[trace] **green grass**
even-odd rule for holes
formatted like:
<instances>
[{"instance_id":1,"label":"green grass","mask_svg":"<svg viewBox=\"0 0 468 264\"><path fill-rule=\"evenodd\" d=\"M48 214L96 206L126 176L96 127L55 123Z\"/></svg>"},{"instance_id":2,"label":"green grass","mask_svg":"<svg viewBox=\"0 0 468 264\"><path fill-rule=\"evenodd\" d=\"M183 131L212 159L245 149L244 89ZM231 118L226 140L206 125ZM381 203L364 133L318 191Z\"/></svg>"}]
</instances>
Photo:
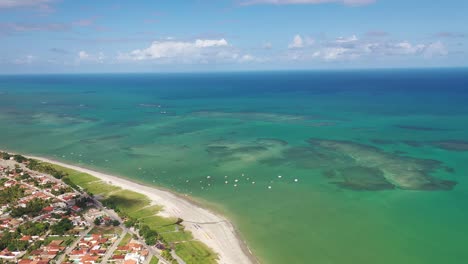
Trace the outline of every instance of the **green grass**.
<instances>
[{"instance_id":1,"label":"green grass","mask_svg":"<svg viewBox=\"0 0 468 264\"><path fill-rule=\"evenodd\" d=\"M132 217L137 218L143 218L155 215L156 214L162 210L162 207L157 205L153 205L155 206L149 206L134 212L132 212Z\"/></svg>"},{"instance_id":2,"label":"green grass","mask_svg":"<svg viewBox=\"0 0 468 264\"><path fill-rule=\"evenodd\" d=\"M160 260L156 257L154 256L153 255L149 263L150 264L157 264L159 261Z\"/></svg>"},{"instance_id":3,"label":"green grass","mask_svg":"<svg viewBox=\"0 0 468 264\"><path fill-rule=\"evenodd\" d=\"M79 172L74 170L70 169L57 165L53 164L48 164L50 165L56 169L67 173L68 175L67 177L71 179L74 184L81 186L84 184L95 181L100 181L100 179L86 173Z\"/></svg>"},{"instance_id":4,"label":"green grass","mask_svg":"<svg viewBox=\"0 0 468 264\"><path fill-rule=\"evenodd\" d=\"M122 229L118 227L114 227L112 226L108 227L104 226L96 226L88 233L91 234L104 234L102 235L111 234L116 234L120 235L122 233Z\"/></svg>"},{"instance_id":5,"label":"green grass","mask_svg":"<svg viewBox=\"0 0 468 264\"><path fill-rule=\"evenodd\" d=\"M190 241L192 242L187 242L176 244L176 248L175 250L177 255L181 257L187 264L217 264L217 255L205 245L203 243L196 241Z\"/></svg>"},{"instance_id":6,"label":"green grass","mask_svg":"<svg viewBox=\"0 0 468 264\"><path fill-rule=\"evenodd\" d=\"M97 182L94 182L86 184L83 184L81 187L85 189L88 192L90 192L95 195L107 195L110 193L115 192L121 190L121 188L119 187L110 185L105 183L101 181Z\"/></svg>"},{"instance_id":7,"label":"green grass","mask_svg":"<svg viewBox=\"0 0 468 264\"><path fill-rule=\"evenodd\" d=\"M193 240L193 237L191 233L183 231L178 231L180 232L170 232L159 234L168 242L180 242Z\"/></svg>"},{"instance_id":8,"label":"green grass","mask_svg":"<svg viewBox=\"0 0 468 264\"><path fill-rule=\"evenodd\" d=\"M44 243L44 245L49 245L50 243L51 242L55 240L63 240L62 244L60 245L65 246L70 244L78 238L74 236L60 236L54 237L48 236L50 237L45 238Z\"/></svg>"},{"instance_id":9,"label":"green grass","mask_svg":"<svg viewBox=\"0 0 468 264\"><path fill-rule=\"evenodd\" d=\"M152 216L141 219L141 222L153 227L160 228L162 227L173 226L172 230L175 229L174 224L176 223L177 219L171 218L167 218L155 215L156 216Z\"/></svg>"},{"instance_id":10,"label":"green grass","mask_svg":"<svg viewBox=\"0 0 468 264\"><path fill-rule=\"evenodd\" d=\"M123 238L119 244L118 246L123 246L129 243L132 238L132 235L129 233L127 233Z\"/></svg>"}]
</instances>

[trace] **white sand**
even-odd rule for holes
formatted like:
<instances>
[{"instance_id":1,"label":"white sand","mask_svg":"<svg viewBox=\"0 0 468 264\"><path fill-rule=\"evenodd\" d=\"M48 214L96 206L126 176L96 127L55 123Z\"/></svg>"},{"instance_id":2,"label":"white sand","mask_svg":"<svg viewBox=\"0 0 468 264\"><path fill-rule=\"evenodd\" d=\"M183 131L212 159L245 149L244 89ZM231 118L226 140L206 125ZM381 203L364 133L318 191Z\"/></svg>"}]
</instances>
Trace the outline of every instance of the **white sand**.
<instances>
[{"instance_id":1,"label":"white sand","mask_svg":"<svg viewBox=\"0 0 468 264\"><path fill-rule=\"evenodd\" d=\"M81 172L87 173L101 179L107 183L145 195L155 204L164 206L162 215L170 217L177 217L184 220L183 224L187 230L191 231L195 239L199 240L208 246L218 254L219 258L218 262L224 264L244 264L257 263L243 241L236 235L236 231L233 225L224 217L214 213L168 191L158 189L133 182L129 180L91 170L77 166L66 164L52 160L38 157L29 157L42 161L52 163Z\"/></svg>"}]
</instances>

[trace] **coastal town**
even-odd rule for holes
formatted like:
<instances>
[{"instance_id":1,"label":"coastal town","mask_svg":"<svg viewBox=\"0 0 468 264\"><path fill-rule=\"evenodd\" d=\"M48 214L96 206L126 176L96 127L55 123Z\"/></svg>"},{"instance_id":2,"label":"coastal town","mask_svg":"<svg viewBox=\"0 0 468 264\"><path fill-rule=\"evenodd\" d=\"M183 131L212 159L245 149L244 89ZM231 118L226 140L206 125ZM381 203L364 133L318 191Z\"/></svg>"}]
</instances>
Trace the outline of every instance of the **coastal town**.
<instances>
[{"instance_id":1,"label":"coastal town","mask_svg":"<svg viewBox=\"0 0 468 264\"><path fill-rule=\"evenodd\" d=\"M91 194L70 182L66 184L62 179L61 172L49 166L45 166L34 160L26 158L20 155L12 155L1 151L0 156L0 263L39 264L57 263L92 264L101 263L134 264L182 263L163 241L158 240L158 236L142 227L137 228L132 220L122 218L116 211L105 206Z\"/></svg>"}]
</instances>

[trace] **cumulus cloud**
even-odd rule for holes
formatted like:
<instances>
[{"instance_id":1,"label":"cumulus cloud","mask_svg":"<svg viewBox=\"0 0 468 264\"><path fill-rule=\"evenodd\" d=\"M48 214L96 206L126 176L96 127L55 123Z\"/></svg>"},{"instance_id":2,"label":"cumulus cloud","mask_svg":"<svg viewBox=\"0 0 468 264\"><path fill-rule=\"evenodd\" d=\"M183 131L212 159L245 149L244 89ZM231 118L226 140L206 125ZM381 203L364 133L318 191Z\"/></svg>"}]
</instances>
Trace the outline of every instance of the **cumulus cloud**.
<instances>
[{"instance_id":1,"label":"cumulus cloud","mask_svg":"<svg viewBox=\"0 0 468 264\"><path fill-rule=\"evenodd\" d=\"M255 60L254 56L248 54L244 54L233 47L223 38L219 39L198 39L194 41L181 41L170 38L162 41L154 41L148 48L142 49L138 49L125 53L119 54L118 59L121 60L146 61L155 61L167 63L198 63L221 62L249 62Z\"/></svg>"},{"instance_id":2,"label":"cumulus cloud","mask_svg":"<svg viewBox=\"0 0 468 264\"><path fill-rule=\"evenodd\" d=\"M335 3L339 3L347 5L365 5L374 3L377 0L247 0L239 2L242 5L247 5L245 6L252 5L264 4L285 5L314 4Z\"/></svg>"},{"instance_id":3,"label":"cumulus cloud","mask_svg":"<svg viewBox=\"0 0 468 264\"><path fill-rule=\"evenodd\" d=\"M358 41L358 39L356 35L353 35L349 37L338 37L336 40L337 43L349 43L353 42Z\"/></svg>"},{"instance_id":4,"label":"cumulus cloud","mask_svg":"<svg viewBox=\"0 0 468 264\"><path fill-rule=\"evenodd\" d=\"M302 37L302 36L298 34L296 35L295 35L292 41L288 46L289 49L298 49L303 48L307 46L313 45L315 41L312 38L308 37Z\"/></svg>"},{"instance_id":5,"label":"cumulus cloud","mask_svg":"<svg viewBox=\"0 0 468 264\"><path fill-rule=\"evenodd\" d=\"M288 45L288 48L292 49L293 48L302 48L304 46L304 42L301 36L299 35L295 35L292 42Z\"/></svg>"},{"instance_id":6,"label":"cumulus cloud","mask_svg":"<svg viewBox=\"0 0 468 264\"><path fill-rule=\"evenodd\" d=\"M91 54L87 52L82 50L83 51L79 51L77 55L77 62L88 62L103 63L105 59L105 56L103 52L99 52L95 54Z\"/></svg>"},{"instance_id":7,"label":"cumulus cloud","mask_svg":"<svg viewBox=\"0 0 468 264\"><path fill-rule=\"evenodd\" d=\"M340 37L330 41L324 41L313 47L305 49L291 51L287 57L294 60L308 60L337 61L355 60L361 58L373 59L385 57L404 56L417 56L429 58L448 55L448 52L444 44L440 41L431 43L413 43L406 41L368 40L361 40L355 35L347 37Z\"/></svg>"},{"instance_id":8,"label":"cumulus cloud","mask_svg":"<svg viewBox=\"0 0 468 264\"><path fill-rule=\"evenodd\" d=\"M14 60L13 59L13 64L22 65L28 65L33 63L36 59L36 57L32 55L27 55L18 58Z\"/></svg>"}]
</instances>

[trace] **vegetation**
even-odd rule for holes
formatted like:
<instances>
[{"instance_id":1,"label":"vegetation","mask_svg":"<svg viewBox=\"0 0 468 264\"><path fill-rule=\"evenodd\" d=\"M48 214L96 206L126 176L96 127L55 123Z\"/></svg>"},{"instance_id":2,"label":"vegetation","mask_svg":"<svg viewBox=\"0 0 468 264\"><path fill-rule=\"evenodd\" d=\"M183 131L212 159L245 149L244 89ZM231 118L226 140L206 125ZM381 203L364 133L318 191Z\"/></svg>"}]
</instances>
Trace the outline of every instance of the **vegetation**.
<instances>
[{"instance_id":1,"label":"vegetation","mask_svg":"<svg viewBox=\"0 0 468 264\"><path fill-rule=\"evenodd\" d=\"M124 246L128 244L132 238L132 235L129 233L127 233L122 239L118 246Z\"/></svg>"},{"instance_id":2,"label":"vegetation","mask_svg":"<svg viewBox=\"0 0 468 264\"><path fill-rule=\"evenodd\" d=\"M33 159L28 159L29 162L27 166L28 169L44 173L49 174L58 179L62 179L63 178L67 175L64 171L56 169L53 165L35 160Z\"/></svg>"},{"instance_id":3,"label":"vegetation","mask_svg":"<svg viewBox=\"0 0 468 264\"><path fill-rule=\"evenodd\" d=\"M66 218L63 218L57 223L51 227L52 234L61 235L63 235L68 231L73 228L73 224L72 221Z\"/></svg>"},{"instance_id":4,"label":"vegetation","mask_svg":"<svg viewBox=\"0 0 468 264\"><path fill-rule=\"evenodd\" d=\"M18 230L21 234L31 236L39 236L45 234L49 228L49 224L45 222L27 222L22 225L18 227Z\"/></svg>"},{"instance_id":5,"label":"vegetation","mask_svg":"<svg viewBox=\"0 0 468 264\"><path fill-rule=\"evenodd\" d=\"M145 239L146 244L150 245L154 245L157 243L159 236L157 232L146 225L142 225L139 229L139 235Z\"/></svg>"},{"instance_id":6,"label":"vegetation","mask_svg":"<svg viewBox=\"0 0 468 264\"><path fill-rule=\"evenodd\" d=\"M28 241L20 241L21 234L17 231L18 232L8 232L3 235L0 239L0 250L2 250L6 248L10 251L24 250L28 247L29 243Z\"/></svg>"},{"instance_id":7,"label":"vegetation","mask_svg":"<svg viewBox=\"0 0 468 264\"><path fill-rule=\"evenodd\" d=\"M16 186L9 187L2 190L0 190L0 203L4 204L8 204L17 203L15 202L24 196L24 194L25 190L18 185L14 185Z\"/></svg>"},{"instance_id":8,"label":"vegetation","mask_svg":"<svg viewBox=\"0 0 468 264\"><path fill-rule=\"evenodd\" d=\"M24 215L29 215L27 216L34 217L39 215L39 214L43 209L45 207L49 205L49 202L41 199L35 198L33 200L29 201L26 205L26 207L16 207L11 210L10 215L13 217L20 217Z\"/></svg>"},{"instance_id":9,"label":"vegetation","mask_svg":"<svg viewBox=\"0 0 468 264\"><path fill-rule=\"evenodd\" d=\"M175 247L176 254L182 258L187 264L197 263L216 264L217 262L217 255L213 253L209 250L207 250L207 246L202 243L198 241L189 241L191 242L178 243Z\"/></svg>"},{"instance_id":10,"label":"vegetation","mask_svg":"<svg viewBox=\"0 0 468 264\"><path fill-rule=\"evenodd\" d=\"M5 152L0 152L0 158L4 159L5 160L9 160L11 156L9 153Z\"/></svg>"},{"instance_id":11,"label":"vegetation","mask_svg":"<svg viewBox=\"0 0 468 264\"><path fill-rule=\"evenodd\" d=\"M153 256L150 261L149 264L158 264L159 260L157 257Z\"/></svg>"},{"instance_id":12,"label":"vegetation","mask_svg":"<svg viewBox=\"0 0 468 264\"><path fill-rule=\"evenodd\" d=\"M27 161L28 161L28 159L21 155L16 155L18 154L14 155L13 156L14 160L19 163L23 163Z\"/></svg>"}]
</instances>

